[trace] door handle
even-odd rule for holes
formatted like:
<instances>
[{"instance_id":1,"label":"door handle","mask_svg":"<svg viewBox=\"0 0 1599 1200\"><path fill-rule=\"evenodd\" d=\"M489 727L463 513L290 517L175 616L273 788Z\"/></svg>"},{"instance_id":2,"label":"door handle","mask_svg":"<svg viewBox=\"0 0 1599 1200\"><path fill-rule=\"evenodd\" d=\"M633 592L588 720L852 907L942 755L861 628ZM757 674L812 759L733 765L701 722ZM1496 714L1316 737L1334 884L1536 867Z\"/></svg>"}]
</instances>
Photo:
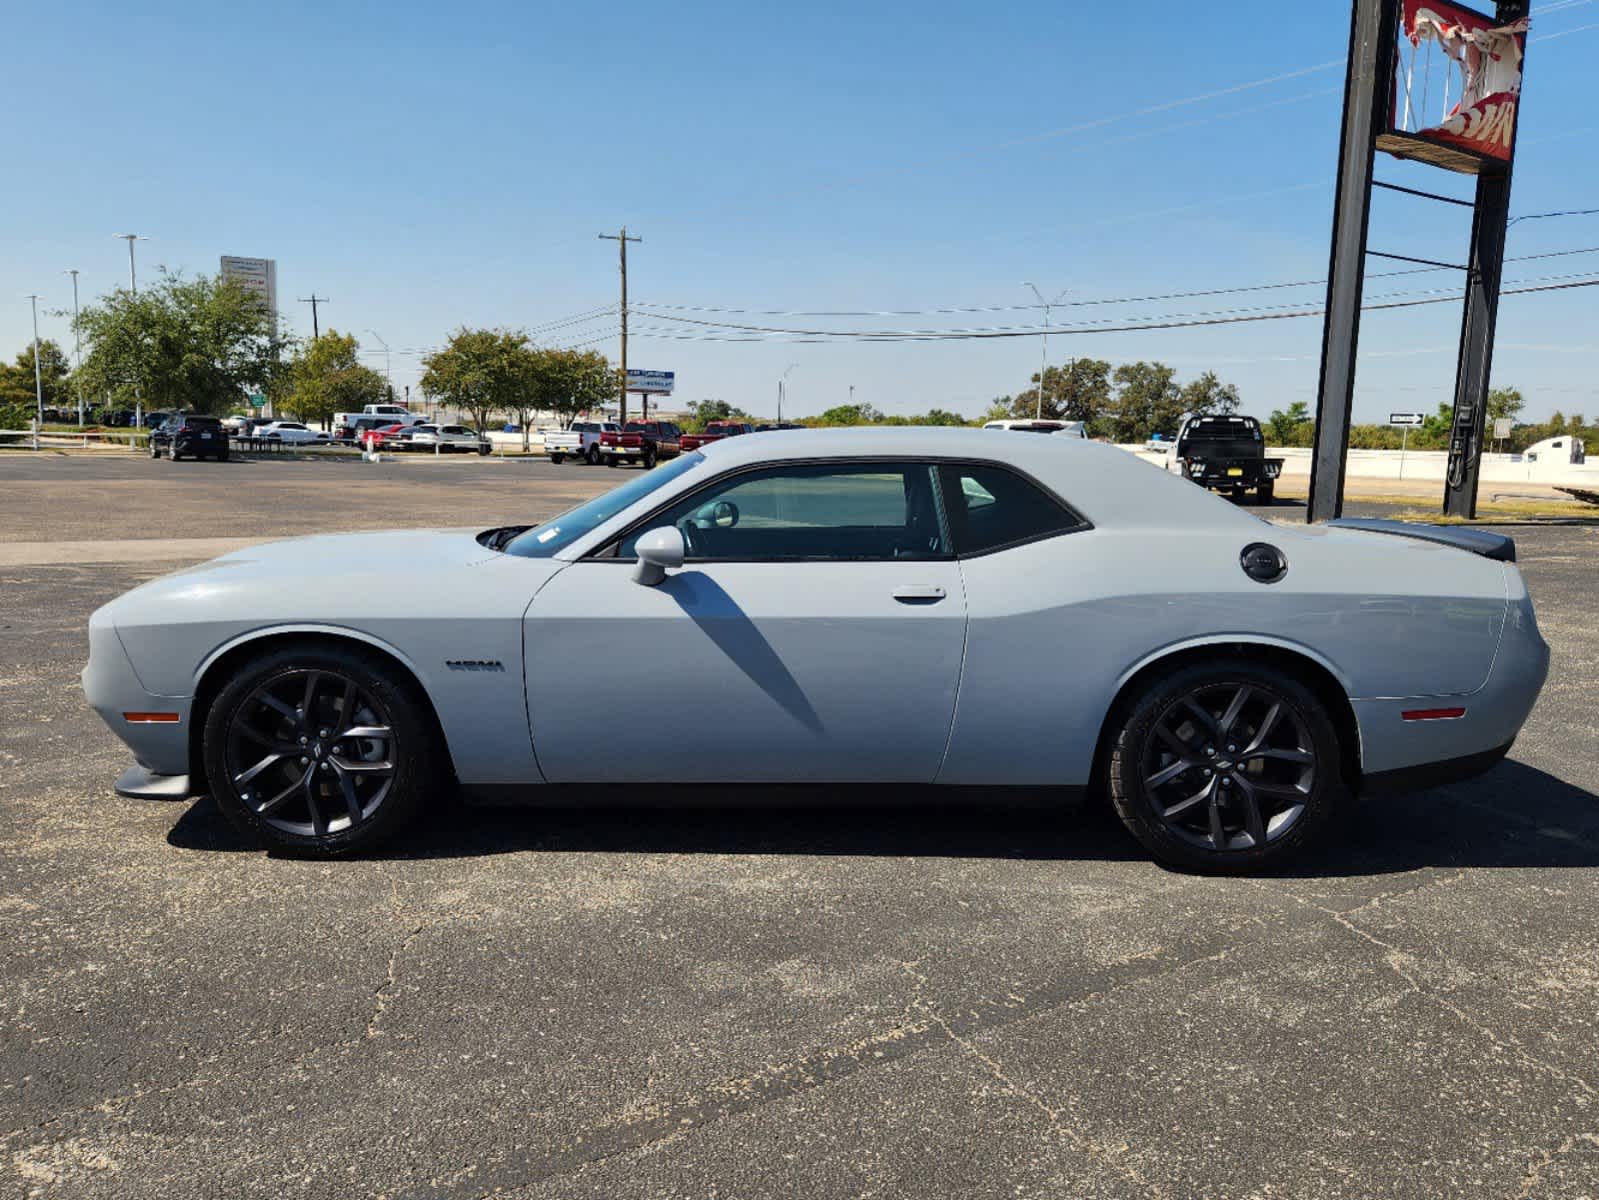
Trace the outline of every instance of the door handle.
<instances>
[{"instance_id":1,"label":"door handle","mask_svg":"<svg viewBox=\"0 0 1599 1200\"><path fill-rule=\"evenodd\" d=\"M938 602L946 596L945 588L937 586L907 586L894 589L892 595L896 601L907 604L929 604Z\"/></svg>"}]
</instances>

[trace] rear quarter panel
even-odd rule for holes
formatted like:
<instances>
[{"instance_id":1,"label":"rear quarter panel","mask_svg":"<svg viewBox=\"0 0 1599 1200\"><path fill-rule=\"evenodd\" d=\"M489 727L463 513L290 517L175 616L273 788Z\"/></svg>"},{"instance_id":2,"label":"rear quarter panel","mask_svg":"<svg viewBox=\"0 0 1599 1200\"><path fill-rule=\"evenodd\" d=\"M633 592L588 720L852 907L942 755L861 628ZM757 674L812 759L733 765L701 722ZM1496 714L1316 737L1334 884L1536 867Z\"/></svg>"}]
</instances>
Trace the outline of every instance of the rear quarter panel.
<instances>
[{"instance_id":1,"label":"rear quarter panel","mask_svg":"<svg viewBox=\"0 0 1599 1200\"><path fill-rule=\"evenodd\" d=\"M1500 565L1458 550L1372 534L1294 530L1262 524L1258 526L1164 532L1148 528L1097 528L965 560L962 573L969 615L968 644L951 741L940 783L1082 784L1088 781L1103 718L1122 685L1142 666L1178 649L1250 641L1295 650L1325 665L1352 698L1449 696L1470 693L1483 685L1492 665L1508 603ZM1243 573L1238 557L1250 541L1267 541L1285 552L1290 569L1280 582L1260 585Z\"/></svg>"}]
</instances>

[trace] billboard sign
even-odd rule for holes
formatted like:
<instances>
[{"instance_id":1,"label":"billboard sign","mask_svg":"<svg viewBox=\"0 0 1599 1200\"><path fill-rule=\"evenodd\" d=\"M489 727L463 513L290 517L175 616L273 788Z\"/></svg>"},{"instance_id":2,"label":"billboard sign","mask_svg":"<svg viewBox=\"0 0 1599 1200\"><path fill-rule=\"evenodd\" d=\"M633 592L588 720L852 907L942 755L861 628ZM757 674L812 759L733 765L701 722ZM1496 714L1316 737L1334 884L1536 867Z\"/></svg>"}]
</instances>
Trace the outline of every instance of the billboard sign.
<instances>
[{"instance_id":1,"label":"billboard sign","mask_svg":"<svg viewBox=\"0 0 1599 1200\"><path fill-rule=\"evenodd\" d=\"M673 393L676 372L670 371L631 369L626 372L626 386L628 392L661 395L669 395Z\"/></svg>"},{"instance_id":2,"label":"billboard sign","mask_svg":"<svg viewBox=\"0 0 1599 1200\"><path fill-rule=\"evenodd\" d=\"M1425 419L1424 414L1417 412L1409 412L1407 413L1390 413L1388 422L1389 426L1418 427L1423 426Z\"/></svg>"},{"instance_id":3,"label":"billboard sign","mask_svg":"<svg viewBox=\"0 0 1599 1200\"><path fill-rule=\"evenodd\" d=\"M220 260L220 273L223 280L236 283L257 299L266 310L275 314L277 310L276 262L270 259L229 256L222 256Z\"/></svg>"},{"instance_id":4,"label":"billboard sign","mask_svg":"<svg viewBox=\"0 0 1599 1200\"><path fill-rule=\"evenodd\" d=\"M1527 17L1499 26L1493 18L1445 0L1403 0L1390 135L1378 139L1379 148L1457 170L1475 173L1483 162L1509 164L1513 149L1528 22Z\"/></svg>"}]
</instances>

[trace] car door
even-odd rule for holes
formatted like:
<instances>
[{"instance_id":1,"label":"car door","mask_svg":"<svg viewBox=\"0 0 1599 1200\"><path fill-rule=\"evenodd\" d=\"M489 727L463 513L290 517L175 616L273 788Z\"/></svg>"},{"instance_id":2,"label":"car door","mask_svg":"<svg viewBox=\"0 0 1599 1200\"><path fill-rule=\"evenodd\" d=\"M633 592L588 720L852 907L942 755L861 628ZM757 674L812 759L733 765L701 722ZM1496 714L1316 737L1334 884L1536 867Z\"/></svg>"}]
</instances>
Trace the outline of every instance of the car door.
<instances>
[{"instance_id":1,"label":"car door","mask_svg":"<svg viewBox=\"0 0 1599 1200\"><path fill-rule=\"evenodd\" d=\"M759 468L725 475L655 513L611 545L562 571L538 592L527 614L527 686L535 754L550 781L872 781L929 782L939 773L953 717L965 635L965 604L929 464L836 461ZM656 587L635 582L633 544L642 533L670 524L685 532L686 563Z\"/></svg>"}]
</instances>

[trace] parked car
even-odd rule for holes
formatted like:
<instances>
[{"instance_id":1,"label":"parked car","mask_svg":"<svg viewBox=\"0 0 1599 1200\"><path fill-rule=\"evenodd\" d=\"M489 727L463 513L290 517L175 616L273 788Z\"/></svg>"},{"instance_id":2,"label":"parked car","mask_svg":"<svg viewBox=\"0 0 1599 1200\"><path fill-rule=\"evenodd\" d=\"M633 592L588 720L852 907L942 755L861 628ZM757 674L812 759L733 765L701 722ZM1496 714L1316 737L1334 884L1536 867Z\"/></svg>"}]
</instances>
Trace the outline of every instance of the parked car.
<instances>
[{"instance_id":1,"label":"parked car","mask_svg":"<svg viewBox=\"0 0 1599 1200\"><path fill-rule=\"evenodd\" d=\"M552 431L544 433L544 452L552 463L559 464L569 457L583 461L590 465L597 465L601 460L599 445L601 435L605 433L620 433L620 426L617 422L603 421L576 421L566 431Z\"/></svg>"},{"instance_id":2,"label":"parked car","mask_svg":"<svg viewBox=\"0 0 1599 1200\"><path fill-rule=\"evenodd\" d=\"M213 459L217 461L227 461L229 456L228 434L219 418L213 416L189 414L178 414L170 417L151 432L149 440L149 452L152 459L160 457L164 453L173 463L185 457Z\"/></svg>"},{"instance_id":3,"label":"parked car","mask_svg":"<svg viewBox=\"0 0 1599 1200\"><path fill-rule=\"evenodd\" d=\"M302 422L283 420L276 420L268 423L257 430L255 436L288 444L328 443L332 440L328 433L318 430L312 430Z\"/></svg>"},{"instance_id":4,"label":"parked car","mask_svg":"<svg viewBox=\"0 0 1599 1200\"><path fill-rule=\"evenodd\" d=\"M1492 532L1375 521L1333 521L1310 528L1272 525L1108 445L909 427L799 431L784 438L730 438L667 463L538 526L329 535L256 545L216 560L228 569L147 582L92 615L83 685L90 703L138 760L115 785L126 796L207 794L250 839L301 853L356 853L399 831L456 785L472 800L561 802L549 784L893 784L1049 788L1063 796L1103 787L1129 831L1159 860L1215 873L1274 868L1319 840L1354 793L1429 786L1482 773L1506 755L1543 685L1549 657L1509 538ZM595 729L626 730L627 754L596 754Z\"/></svg>"},{"instance_id":5,"label":"parked car","mask_svg":"<svg viewBox=\"0 0 1599 1200\"><path fill-rule=\"evenodd\" d=\"M473 429L460 425L448 425L422 424L410 427L406 445L411 448L422 449L436 448L440 452L463 451L486 455L492 450L492 443Z\"/></svg>"},{"instance_id":6,"label":"parked car","mask_svg":"<svg viewBox=\"0 0 1599 1200\"><path fill-rule=\"evenodd\" d=\"M1250 416L1227 415L1208 415L1187 419L1179 430L1169 467L1191 481L1209 489L1229 492L1235 499L1242 498L1246 490L1253 489L1258 501L1267 502L1273 499L1275 483L1281 472L1284 459L1266 457L1264 435L1258 420Z\"/></svg>"},{"instance_id":7,"label":"parked car","mask_svg":"<svg viewBox=\"0 0 1599 1200\"><path fill-rule=\"evenodd\" d=\"M625 461L637 462L646 469L651 469L658 460L671 459L679 456L681 433L674 423L651 420L647 421L629 421L617 432L605 432L600 435L598 449L607 466L614 467Z\"/></svg>"},{"instance_id":8,"label":"parked car","mask_svg":"<svg viewBox=\"0 0 1599 1200\"><path fill-rule=\"evenodd\" d=\"M367 404L360 412L335 412L331 424L337 436L355 436L359 431L359 426L372 427L378 425L398 424L407 426L425 423L428 419L423 415L412 412L403 405L390 403ZM350 434L340 434L342 429L350 429Z\"/></svg>"},{"instance_id":9,"label":"parked car","mask_svg":"<svg viewBox=\"0 0 1599 1200\"><path fill-rule=\"evenodd\" d=\"M680 438L680 451L686 452L725 438L748 433L753 431L749 423L728 421L710 421L701 433L682 434Z\"/></svg>"},{"instance_id":10,"label":"parked car","mask_svg":"<svg viewBox=\"0 0 1599 1200\"><path fill-rule=\"evenodd\" d=\"M369 450L388 449L392 450L403 449L411 434L412 426L394 423L379 427L366 429L360 435L360 445Z\"/></svg>"}]
</instances>

